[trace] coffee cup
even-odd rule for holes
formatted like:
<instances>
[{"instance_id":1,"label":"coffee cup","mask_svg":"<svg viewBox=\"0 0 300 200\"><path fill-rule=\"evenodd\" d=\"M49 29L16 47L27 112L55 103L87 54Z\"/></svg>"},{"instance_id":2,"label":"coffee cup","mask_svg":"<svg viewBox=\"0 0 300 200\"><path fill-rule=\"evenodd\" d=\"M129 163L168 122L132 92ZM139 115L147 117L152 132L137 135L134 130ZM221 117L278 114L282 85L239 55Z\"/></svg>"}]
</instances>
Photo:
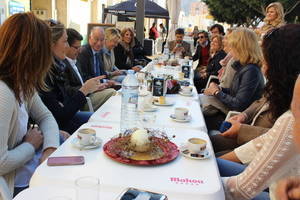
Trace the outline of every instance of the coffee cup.
<instances>
[{"instance_id":1,"label":"coffee cup","mask_svg":"<svg viewBox=\"0 0 300 200\"><path fill-rule=\"evenodd\" d=\"M95 143L97 138L96 137L96 131L94 129L88 128L85 128L78 130L77 137L79 141L80 145L87 146L85 145L90 145Z\"/></svg>"},{"instance_id":2,"label":"coffee cup","mask_svg":"<svg viewBox=\"0 0 300 200\"><path fill-rule=\"evenodd\" d=\"M152 107L153 100L153 96L150 94L146 96L145 96L143 101L142 102L142 108L144 109L148 109Z\"/></svg>"},{"instance_id":3,"label":"coffee cup","mask_svg":"<svg viewBox=\"0 0 300 200\"><path fill-rule=\"evenodd\" d=\"M200 138L190 138L187 143L187 147L190 153L195 154L199 154L203 153L206 149L207 143L206 141Z\"/></svg>"},{"instance_id":4,"label":"coffee cup","mask_svg":"<svg viewBox=\"0 0 300 200\"><path fill-rule=\"evenodd\" d=\"M179 108L175 108L175 118L181 120L185 120L188 116L188 112L190 111L186 108L185 108L177 107Z\"/></svg>"},{"instance_id":5,"label":"coffee cup","mask_svg":"<svg viewBox=\"0 0 300 200\"><path fill-rule=\"evenodd\" d=\"M193 90L193 87L187 86L185 86L181 88L183 94L191 94Z\"/></svg>"}]
</instances>

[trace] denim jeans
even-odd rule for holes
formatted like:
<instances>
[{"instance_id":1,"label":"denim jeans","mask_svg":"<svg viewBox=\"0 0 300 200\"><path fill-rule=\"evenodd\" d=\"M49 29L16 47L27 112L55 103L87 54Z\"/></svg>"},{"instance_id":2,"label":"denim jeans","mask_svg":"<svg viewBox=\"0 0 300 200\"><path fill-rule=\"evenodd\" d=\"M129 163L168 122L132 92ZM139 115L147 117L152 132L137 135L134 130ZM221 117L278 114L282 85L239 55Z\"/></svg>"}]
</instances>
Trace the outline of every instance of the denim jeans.
<instances>
[{"instance_id":1,"label":"denim jeans","mask_svg":"<svg viewBox=\"0 0 300 200\"><path fill-rule=\"evenodd\" d=\"M217 163L221 177L226 177L235 176L243 172L247 166L242 164L226 160L217 158ZM268 200L270 199L269 194L268 192L264 191L262 192L252 199L253 200Z\"/></svg>"}]
</instances>

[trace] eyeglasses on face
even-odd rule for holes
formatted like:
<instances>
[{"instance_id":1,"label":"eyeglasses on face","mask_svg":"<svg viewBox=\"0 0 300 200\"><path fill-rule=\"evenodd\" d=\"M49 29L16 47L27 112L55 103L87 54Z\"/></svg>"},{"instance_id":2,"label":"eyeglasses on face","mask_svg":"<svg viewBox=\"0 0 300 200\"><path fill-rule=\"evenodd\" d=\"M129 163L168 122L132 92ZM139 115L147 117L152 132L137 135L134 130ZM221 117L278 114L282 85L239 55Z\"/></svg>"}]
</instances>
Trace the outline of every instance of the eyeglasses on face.
<instances>
[{"instance_id":1,"label":"eyeglasses on face","mask_svg":"<svg viewBox=\"0 0 300 200\"><path fill-rule=\"evenodd\" d=\"M70 46L77 50L80 50L81 46Z\"/></svg>"}]
</instances>

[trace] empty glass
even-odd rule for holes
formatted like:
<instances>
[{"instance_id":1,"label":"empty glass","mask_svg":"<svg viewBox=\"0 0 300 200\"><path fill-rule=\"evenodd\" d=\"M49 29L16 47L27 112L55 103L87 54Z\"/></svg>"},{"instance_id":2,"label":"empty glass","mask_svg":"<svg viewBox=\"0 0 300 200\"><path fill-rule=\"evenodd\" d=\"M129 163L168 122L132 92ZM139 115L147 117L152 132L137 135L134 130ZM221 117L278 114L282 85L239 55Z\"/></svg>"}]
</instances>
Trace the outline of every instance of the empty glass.
<instances>
[{"instance_id":1,"label":"empty glass","mask_svg":"<svg viewBox=\"0 0 300 200\"><path fill-rule=\"evenodd\" d=\"M48 200L72 200L72 198L64 196L56 196L48 198Z\"/></svg>"},{"instance_id":2,"label":"empty glass","mask_svg":"<svg viewBox=\"0 0 300 200\"><path fill-rule=\"evenodd\" d=\"M99 196L100 182L98 178L90 176L86 176L88 177L83 177L79 178L75 181L76 189L77 200L99 200Z\"/></svg>"}]
</instances>

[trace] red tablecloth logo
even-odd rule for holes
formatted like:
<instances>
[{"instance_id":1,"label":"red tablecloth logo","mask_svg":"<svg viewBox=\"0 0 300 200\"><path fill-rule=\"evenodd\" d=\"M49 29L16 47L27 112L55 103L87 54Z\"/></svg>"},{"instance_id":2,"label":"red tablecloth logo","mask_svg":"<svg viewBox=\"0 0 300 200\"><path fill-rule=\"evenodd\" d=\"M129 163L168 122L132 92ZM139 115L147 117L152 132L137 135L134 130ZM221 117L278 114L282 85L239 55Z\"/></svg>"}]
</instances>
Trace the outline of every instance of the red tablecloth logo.
<instances>
[{"instance_id":1,"label":"red tablecloth logo","mask_svg":"<svg viewBox=\"0 0 300 200\"><path fill-rule=\"evenodd\" d=\"M101 116L102 118L106 118L111 112L106 112L103 114L101 114Z\"/></svg>"},{"instance_id":2,"label":"red tablecloth logo","mask_svg":"<svg viewBox=\"0 0 300 200\"><path fill-rule=\"evenodd\" d=\"M195 179L183 178L175 177L171 177L170 180L173 183L178 184L193 185L197 185L195 186L202 184L204 184L204 181L203 180Z\"/></svg>"}]
</instances>

